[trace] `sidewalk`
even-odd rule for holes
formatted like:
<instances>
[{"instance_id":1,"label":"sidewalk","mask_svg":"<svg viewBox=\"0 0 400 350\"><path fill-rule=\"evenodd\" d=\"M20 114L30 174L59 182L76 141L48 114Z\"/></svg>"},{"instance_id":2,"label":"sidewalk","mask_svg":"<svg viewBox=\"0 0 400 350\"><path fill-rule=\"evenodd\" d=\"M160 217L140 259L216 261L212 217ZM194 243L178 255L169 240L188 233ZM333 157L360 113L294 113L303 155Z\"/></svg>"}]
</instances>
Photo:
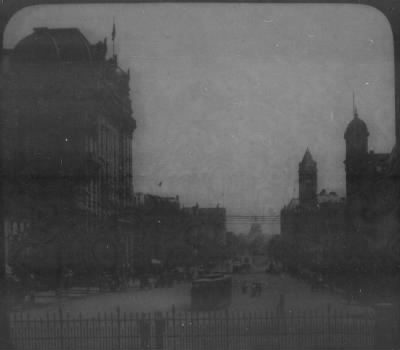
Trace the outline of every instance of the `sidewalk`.
<instances>
[{"instance_id":1,"label":"sidewalk","mask_svg":"<svg viewBox=\"0 0 400 350\"><path fill-rule=\"evenodd\" d=\"M35 291L32 296L32 300L26 300L24 303L18 304L13 307L14 311L20 311L25 309L29 309L39 307L43 307L60 302L64 302L70 300L101 294L100 288L96 287L71 287L73 288L63 289L58 292L54 290L42 291ZM28 295L26 298L29 299Z\"/></svg>"}]
</instances>

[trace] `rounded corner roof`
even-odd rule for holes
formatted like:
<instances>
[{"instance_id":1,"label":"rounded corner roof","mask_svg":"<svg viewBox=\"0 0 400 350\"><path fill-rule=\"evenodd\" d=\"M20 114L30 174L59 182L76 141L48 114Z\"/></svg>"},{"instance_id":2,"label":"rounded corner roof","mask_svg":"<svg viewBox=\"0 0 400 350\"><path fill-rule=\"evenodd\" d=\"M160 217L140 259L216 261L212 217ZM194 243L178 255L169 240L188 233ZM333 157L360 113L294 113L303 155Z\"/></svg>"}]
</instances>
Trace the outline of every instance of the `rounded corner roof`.
<instances>
[{"instance_id":1,"label":"rounded corner roof","mask_svg":"<svg viewBox=\"0 0 400 350\"><path fill-rule=\"evenodd\" d=\"M33 33L20 40L13 51L12 59L16 61L29 61L33 62L42 61L65 61L63 62L75 61L86 62L91 61L91 47L89 42L83 34L76 28L62 28L50 29L46 27L35 28Z\"/></svg>"},{"instance_id":2,"label":"rounded corner roof","mask_svg":"<svg viewBox=\"0 0 400 350\"><path fill-rule=\"evenodd\" d=\"M369 134L367 126L365 122L357 116L355 116L350 122L347 127L345 133L345 139L349 134L350 133L357 132L357 134L362 133L368 136Z\"/></svg>"}]
</instances>

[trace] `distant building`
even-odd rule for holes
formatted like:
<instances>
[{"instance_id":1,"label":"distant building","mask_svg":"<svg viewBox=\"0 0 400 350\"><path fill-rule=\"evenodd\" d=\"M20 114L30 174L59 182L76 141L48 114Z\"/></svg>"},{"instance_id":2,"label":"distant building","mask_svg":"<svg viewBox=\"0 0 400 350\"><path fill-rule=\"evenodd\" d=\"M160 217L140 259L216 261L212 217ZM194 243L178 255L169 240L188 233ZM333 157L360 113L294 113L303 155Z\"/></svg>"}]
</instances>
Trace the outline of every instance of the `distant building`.
<instances>
[{"instance_id":1,"label":"distant building","mask_svg":"<svg viewBox=\"0 0 400 350\"><path fill-rule=\"evenodd\" d=\"M134 208L141 208L148 212L152 212L165 213L173 211L179 211L181 207L180 205L179 196L161 196L149 194L140 193L136 193L134 197Z\"/></svg>"},{"instance_id":2,"label":"distant building","mask_svg":"<svg viewBox=\"0 0 400 350\"><path fill-rule=\"evenodd\" d=\"M255 220L251 225L248 235L248 239L251 241L263 238L264 234L260 223L258 222L256 217Z\"/></svg>"},{"instance_id":3,"label":"distant building","mask_svg":"<svg viewBox=\"0 0 400 350\"><path fill-rule=\"evenodd\" d=\"M299 198L300 204L304 207L315 207L317 204L317 164L313 159L309 150L307 149L302 160L299 165Z\"/></svg>"},{"instance_id":4,"label":"distant building","mask_svg":"<svg viewBox=\"0 0 400 350\"><path fill-rule=\"evenodd\" d=\"M390 153L377 154L372 151L368 151L368 139L369 133L366 123L360 119L355 104L353 110L353 118L347 126L344 136L346 144L345 169L346 173L346 199L340 198L333 193L321 192L317 196L317 166L308 149L299 167L299 199L294 199L281 210L281 232L284 238L308 239L319 241L331 237L333 233L344 233L350 242L352 236L363 240L370 251L381 251L387 256L391 256L397 259L400 248L400 221L399 217L400 209L400 149L397 144Z\"/></svg>"},{"instance_id":5,"label":"distant building","mask_svg":"<svg viewBox=\"0 0 400 350\"><path fill-rule=\"evenodd\" d=\"M202 208L197 205L190 208L184 208L186 224L187 229L190 235L200 237L206 238L212 241L216 244L225 244L226 240L226 209L221 207L206 208Z\"/></svg>"},{"instance_id":6,"label":"distant building","mask_svg":"<svg viewBox=\"0 0 400 350\"><path fill-rule=\"evenodd\" d=\"M136 126L132 113L129 91L129 72L125 72L118 66L116 56L106 60L107 46L106 41L91 45L78 28L35 28L33 33L22 39L13 49L6 53L3 68L2 106L4 115L3 149L2 153L5 171L4 200L6 235L25 234L30 242L58 245L64 264L80 263L88 257L88 250L92 251L93 244L81 239L91 235L97 239L105 233L110 237L117 227L115 217L132 205L132 136ZM87 244L86 249L78 249Z\"/></svg>"},{"instance_id":7,"label":"distant building","mask_svg":"<svg viewBox=\"0 0 400 350\"><path fill-rule=\"evenodd\" d=\"M161 196L143 193L134 193L134 206L122 215L119 219L121 230L130 233L127 237L126 245L125 264L139 270L148 268L152 260L160 261L164 266L171 258L171 254L182 249L194 251L204 243L221 246L226 244L226 209L218 207L212 208L201 208L197 205L192 207L181 207L179 196Z\"/></svg>"},{"instance_id":8,"label":"distant building","mask_svg":"<svg viewBox=\"0 0 400 350\"><path fill-rule=\"evenodd\" d=\"M359 234L367 240L371 250L385 250L388 254L392 254L392 250L400 249L400 222L398 214L400 209L400 154L398 144L394 147L391 153L384 153L378 154L368 150L368 139L369 133L366 123L360 119L356 107L354 106L352 120L347 127L345 134L346 148L346 157L345 161L346 177L347 211L348 231Z\"/></svg>"},{"instance_id":9,"label":"distant building","mask_svg":"<svg viewBox=\"0 0 400 350\"><path fill-rule=\"evenodd\" d=\"M317 164L313 159L309 150L307 149L302 160L299 165L299 199L292 199L289 204L281 210L281 233L283 237L304 240L321 241L319 240L334 238L335 234L345 231L345 206L344 199L339 197L335 192L328 193L324 189L317 195Z\"/></svg>"},{"instance_id":10,"label":"distant building","mask_svg":"<svg viewBox=\"0 0 400 350\"><path fill-rule=\"evenodd\" d=\"M126 211L119 219L120 227L123 232L128 232L126 244L125 264L130 267L142 269L147 269L153 260L165 262L169 253L174 246L181 244L184 240L184 223L183 214L178 196L172 197L163 196L141 193L135 193L133 203L133 207Z\"/></svg>"}]
</instances>

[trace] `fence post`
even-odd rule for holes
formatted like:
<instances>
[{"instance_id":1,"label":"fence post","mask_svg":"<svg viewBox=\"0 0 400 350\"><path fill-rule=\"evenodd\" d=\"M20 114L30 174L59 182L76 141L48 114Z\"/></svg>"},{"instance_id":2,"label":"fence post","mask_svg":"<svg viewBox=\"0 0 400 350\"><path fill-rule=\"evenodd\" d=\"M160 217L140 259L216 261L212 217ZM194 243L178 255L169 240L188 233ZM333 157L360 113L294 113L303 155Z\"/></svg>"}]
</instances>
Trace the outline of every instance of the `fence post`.
<instances>
[{"instance_id":1,"label":"fence post","mask_svg":"<svg viewBox=\"0 0 400 350\"><path fill-rule=\"evenodd\" d=\"M225 309L226 328L226 349L229 350L229 334L230 336L229 331L229 314L228 309Z\"/></svg>"},{"instance_id":2,"label":"fence post","mask_svg":"<svg viewBox=\"0 0 400 350\"><path fill-rule=\"evenodd\" d=\"M70 314L68 310L66 313L65 327L66 333L65 335L64 333L65 338L64 339L64 345L66 342L66 344L65 348L69 350L70 347L71 349L71 340L73 343L74 339L74 338L71 339L71 335L73 331L73 324L74 324L73 320L70 320Z\"/></svg>"},{"instance_id":3,"label":"fence post","mask_svg":"<svg viewBox=\"0 0 400 350\"><path fill-rule=\"evenodd\" d=\"M12 349L15 347L11 343L11 320L9 316L9 309L8 298L6 290L3 290L1 295L0 306L0 349ZM7 282L4 283L7 284Z\"/></svg>"},{"instance_id":4,"label":"fence post","mask_svg":"<svg viewBox=\"0 0 400 350\"><path fill-rule=\"evenodd\" d=\"M120 329L121 331L120 322L120 308L118 305L116 309L117 325L117 349L120 350L121 348L121 344L120 340L121 334Z\"/></svg>"},{"instance_id":5,"label":"fence post","mask_svg":"<svg viewBox=\"0 0 400 350\"><path fill-rule=\"evenodd\" d=\"M31 323L30 318L30 314L28 311L28 314L26 316L27 324L26 322L27 328L28 340L28 344L32 345L34 338L32 335L34 335L34 328Z\"/></svg>"},{"instance_id":6,"label":"fence post","mask_svg":"<svg viewBox=\"0 0 400 350\"><path fill-rule=\"evenodd\" d=\"M78 320L79 338L79 343L82 350L83 347L83 329L82 314L83 313L79 312Z\"/></svg>"},{"instance_id":7,"label":"fence post","mask_svg":"<svg viewBox=\"0 0 400 350\"><path fill-rule=\"evenodd\" d=\"M62 308L63 307L59 306L59 318L60 336L60 346L61 350L65 349L64 348L63 330L63 313Z\"/></svg>"},{"instance_id":8,"label":"fence post","mask_svg":"<svg viewBox=\"0 0 400 350\"><path fill-rule=\"evenodd\" d=\"M396 345L396 336L394 308L393 304L389 303L378 303L374 305L376 318L375 331L375 350L390 349L394 349Z\"/></svg>"},{"instance_id":9,"label":"fence post","mask_svg":"<svg viewBox=\"0 0 400 350\"><path fill-rule=\"evenodd\" d=\"M172 315L173 331L173 349L176 350L176 320L175 305L173 305L172 308Z\"/></svg>"}]
</instances>

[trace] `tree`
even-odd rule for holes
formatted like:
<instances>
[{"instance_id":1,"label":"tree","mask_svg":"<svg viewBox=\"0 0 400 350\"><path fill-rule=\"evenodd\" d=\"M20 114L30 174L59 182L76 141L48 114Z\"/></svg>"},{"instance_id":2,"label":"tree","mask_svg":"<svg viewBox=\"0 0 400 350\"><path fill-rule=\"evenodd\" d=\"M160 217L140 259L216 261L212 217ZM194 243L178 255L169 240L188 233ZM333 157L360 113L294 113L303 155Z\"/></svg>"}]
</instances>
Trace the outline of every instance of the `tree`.
<instances>
[{"instance_id":1,"label":"tree","mask_svg":"<svg viewBox=\"0 0 400 350\"><path fill-rule=\"evenodd\" d=\"M194 262L195 251L191 246L184 244L180 244L178 243L170 248L168 252L166 257L165 266L169 268L173 268L185 266L188 267L192 266Z\"/></svg>"}]
</instances>

